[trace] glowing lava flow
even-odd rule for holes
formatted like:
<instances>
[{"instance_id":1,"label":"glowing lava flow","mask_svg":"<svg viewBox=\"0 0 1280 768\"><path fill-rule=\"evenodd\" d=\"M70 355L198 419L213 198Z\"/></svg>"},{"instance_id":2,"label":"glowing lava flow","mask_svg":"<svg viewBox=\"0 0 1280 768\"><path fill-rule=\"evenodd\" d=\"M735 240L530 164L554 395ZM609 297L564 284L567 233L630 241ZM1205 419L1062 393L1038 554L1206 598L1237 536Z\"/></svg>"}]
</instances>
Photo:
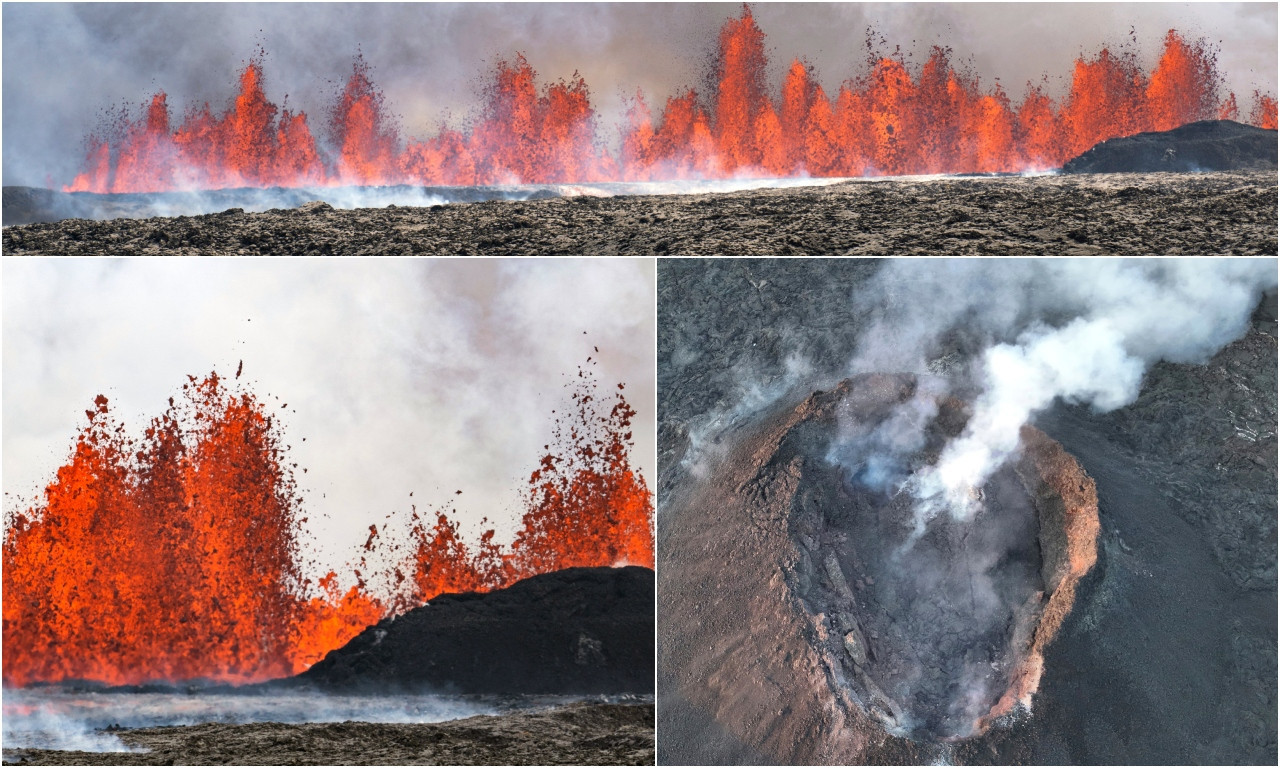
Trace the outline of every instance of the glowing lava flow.
<instances>
[{"instance_id":1,"label":"glowing lava flow","mask_svg":"<svg viewBox=\"0 0 1280 768\"><path fill-rule=\"evenodd\" d=\"M141 118L118 121L88 139L84 168L65 191L124 192L311 185L471 185L743 177L844 176L1023 171L1054 168L1102 140L1152 130L1166 130L1195 120L1240 118L1234 93L1220 98L1222 80L1212 48L1169 31L1155 70L1145 74L1132 53L1116 54L1104 47L1094 58L1077 58L1065 99L1058 104L1033 85L1016 105L999 85L986 89L977 76L956 70L949 49L935 47L919 72L912 74L901 55L870 57L868 75L846 81L830 96L800 59L790 65L778 100L766 93L765 37L746 6L740 17L726 21L719 38L714 93L701 95L692 90L669 98L657 121L641 92L629 109L618 155L603 149L588 86L580 76L538 88L536 72L522 55L497 65L476 118L466 131L444 128L432 139L402 141L364 59L358 56L347 85L329 111L327 153L321 151L304 114L279 109L264 97L261 55L242 70L239 92L223 114L215 116L205 104L172 129L166 95L157 93ZM1256 91L1249 121L1264 128L1276 128L1276 98Z\"/></svg>"},{"instance_id":2,"label":"glowing lava flow","mask_svg":"<svg viewBox=\"0 0 1280 768\"><path fill-rule=\"evenodd\" d=\"M301 503L277 425L252 393L232 391L216 373L184 385L181 396L134 441L109 411L107 398L99 395L69 459L46 490L41 503L7 520L3 550L4 685L86 679L118 684L199 679L243 683L296 674L392 611L418 604L442 591L489 590L539 572L577 565L653 564L652 496L628 462L633 412L619 393L607 415L595 411L594 379L586 378L574 397L579 406L567 440L558 440L531 478L523 529L510 550L494 544L491 530L472 548L458 537L458 525L441 512L432 527L414 525L407 559L394 570L398 592L383 600L371 595L359 570L356 585L343 593L333 571L319 582L319 595L302 576ZM378 531L374 527L364 550L374 549Z\"/></svg>"}]
</instances>

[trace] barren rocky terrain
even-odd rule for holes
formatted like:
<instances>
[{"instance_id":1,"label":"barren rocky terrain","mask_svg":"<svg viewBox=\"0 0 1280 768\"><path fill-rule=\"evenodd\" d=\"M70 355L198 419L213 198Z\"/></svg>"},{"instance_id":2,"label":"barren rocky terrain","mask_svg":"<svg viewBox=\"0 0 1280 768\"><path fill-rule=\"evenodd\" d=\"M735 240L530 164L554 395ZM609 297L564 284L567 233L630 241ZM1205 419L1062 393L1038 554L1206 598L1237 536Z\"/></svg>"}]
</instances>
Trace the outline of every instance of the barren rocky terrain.
<instances>
[{"instance_id":1,"label":"barren rocky terrain","mask_svg":"<svg viewBox=\"0 0 1280 768\"><path fill-rule=\"evenodd\" d=\"M851 338L872 321L871 311L850 301L850 292L876 272L877 263L851 260L710 262L693 260L659 264L659 731L659 762L673 764L816 763L1085 764L1273 764L1276 760L1276 296L1260 304L1248 332L1202 365L1158 364L1148 372L1137 402L1106 414L1060 404L1037 416L1035 425L1071 453L1096 484L1101 529L1097 563L1078 585L1075 605L1044 654L1044 671L1030 711L999 722L983 735L951 742L912 741L890 735L864 714L839 702L805 636L804 619L791 606L779 554L790 541L786 515L768 516L775 484L741 481L749 477L788 478L787 466L756 475L748 470L774 449L754 441L813 391L832 386L849 358ZM959 335L937 360L952 363L973 351ZM739 405L754 397L756 411Z\"/></svg>"},{"instance_id":2,"label":"barren rocky terrain","mask_svg":"<svg viewBox=\"0 0 1280 768\"><path fill-rule=\"evenodd\" d=\"M988 255L1276 254L1277 248L1277 178L1274 170L1206 173L1130 173L1015 177L965 177L857 180L832 185L710 194L599 197L584 195L525 201L493 201L425 207L394 207L339 210L318 202L253 214L234 208L211 215L97 221L78 219L3 228L5 255L517 255Z\"/></svg>"},{"instance_id":3,"label":"barren rocky terrain","mask_svg":"<svg viewBox=\"0 0 1280 768\"><path fill-rule=\"evenodd\" d=\"M129 729L114 732L125 744L149 750L137 752L84 752L41 750L5 750L5 764L38 765L336 765L358 764L381 765L417 764L424 765L652 765L654 761L654 706L650 704L579 704L551 711L475 717L439 724L395 724L354 722L301 724L262 723L240 724L212 723L202 725Z\"/></svg>"}]
</instances>

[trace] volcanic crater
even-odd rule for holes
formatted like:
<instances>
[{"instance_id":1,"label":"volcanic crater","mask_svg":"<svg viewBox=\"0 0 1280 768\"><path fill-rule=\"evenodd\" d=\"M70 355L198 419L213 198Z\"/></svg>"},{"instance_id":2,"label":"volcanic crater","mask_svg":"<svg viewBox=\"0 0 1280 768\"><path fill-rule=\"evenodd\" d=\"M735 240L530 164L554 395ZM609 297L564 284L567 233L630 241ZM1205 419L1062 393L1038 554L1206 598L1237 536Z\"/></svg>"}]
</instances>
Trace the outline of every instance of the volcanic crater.
<instances>
[{"instance_id":1,"label":"volcanic crater","mask_svg":"<svg viewBox=\"0 0 1280 768\"><path fill-rule=\"evenodd\" d=\"M890 733L924 741L950 740L979 734L1031 696L1041 675L1042 653L1073 604L1076 582L1094 565L1099 524L1094 483L1058 444L1031 426L1023 429L1024 452L1019 460L1004 466L971 494L981 502L970 520L944 513L917 525L917 499L902 487L916 471L935 463L944 444L961 433L970 416L966 405L908 374L869 374L844 381L833 390L813 394L797 410L769 464L794 477L787 530L798 555L785 580L808 624L808 639L822 660L831 693L843 706L867 713ZM922 447L890 457L870 447L874 436L911 428L900 421L903 413L924 414Z\"/></svg>"},{"instance_id":2,"label":"volcanic crater","mask_svg":"<svg viewBox=\"0 0 1280 768\"><path fill-rule=\"evenodd\" d=\"M673 487L664 506L666 523L660 526L659 697L661 707L710 720L671 727L700 730L703 753L681 755L680 761L719 761L729 751L739 759L791 763L857 762L872 753L908 762L937 758L948 743L981 735L1003 719L1016 722L1018 703L1028 703L1040 680L1044 652L1073 608L1077 584L1097 561L1098 503L1094 482L1060 445L1032 427L1022 428L1023 452L973 491L978 510L969 520L952 519L946 511L917 527L912 493L886 491L937 461L942 444L963 430L970 416L966 403L944 394L933 378L880 373L859 375L722 432L711 444L676 458L701 480ZM880 453L874 468L858 441L886 430L908 409L928 415L916 424L920 439Z\"/></svg>"}]
</instances>

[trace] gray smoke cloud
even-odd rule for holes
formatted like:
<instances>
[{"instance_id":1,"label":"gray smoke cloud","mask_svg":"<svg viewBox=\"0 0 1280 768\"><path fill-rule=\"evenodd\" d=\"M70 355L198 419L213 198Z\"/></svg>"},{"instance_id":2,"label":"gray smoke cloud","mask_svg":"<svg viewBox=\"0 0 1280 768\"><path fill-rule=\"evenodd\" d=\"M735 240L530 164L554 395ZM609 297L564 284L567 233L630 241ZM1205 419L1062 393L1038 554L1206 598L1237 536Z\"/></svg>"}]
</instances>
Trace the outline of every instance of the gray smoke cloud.
<instances>
[{"instance_id":1,"label":"gray smoke cloud","mask_svg":"<svg viewBox=\"0 0 1280 768\"><path fill-rule=\"evenodd\" d=\"M37 498L69 453L97 393L136 436L178 393L188 374L201 376L213 369L230 379L243 359L244 377L281 419L309 516L304 545L323 567L336 567L354 556L372 524L397 523L415 503L420 511L455 502L464 534L474 538L485 515L507 542L518 528L523 487L551 438L555 410L566 408L579 367L591 356L603 396L625 381L627 399L638 412L632 461L646 478L654 470L654 264L652 260L381 260L359 259L5 260L3 268L3 476L7 513Z\"/></svg>"},{"instance_id":2,"label":"gray smoke cloud","mask_svg":"<svg viewBox=\"0 0 1280 768\"><path fill-rule=\"evenodd\" d=\"M236 72L261 44L266 50L267 97L308 113L318 134L331 97L350 74L351 57L361 50L408 136L431 136L442 119L457 124L475 104L495 58L524 53L546 82L582 73L601 116L600 138L613 141L628 98L640 88L655 109L681 88L703 86L721 24L739 11L733 4L533 4L69 4L5 4L3 11L4 184L68 183L82 162L82 141L105 107L140 103L158 88L167 91L174 114L206 102L221 110L234 92ZM988 85L1000 82L1015 100L1022 95L1025 83L1047 77L1050 94L1061 97L1075 57L1136 37L1144 64L1151 67L1169 28L1222 45L1218 63L1245 110L1254 88L1276 92L1277 6L1265 3L859 4L764 3L753 6L770 54L769 78L775 93L788 64L799 56L813 64L824 88L832 94L842 81L865 72L864 30L870 26L919 65L932 45L951 46L959 63L972 65Z\"/></svg>"}]
</instances>

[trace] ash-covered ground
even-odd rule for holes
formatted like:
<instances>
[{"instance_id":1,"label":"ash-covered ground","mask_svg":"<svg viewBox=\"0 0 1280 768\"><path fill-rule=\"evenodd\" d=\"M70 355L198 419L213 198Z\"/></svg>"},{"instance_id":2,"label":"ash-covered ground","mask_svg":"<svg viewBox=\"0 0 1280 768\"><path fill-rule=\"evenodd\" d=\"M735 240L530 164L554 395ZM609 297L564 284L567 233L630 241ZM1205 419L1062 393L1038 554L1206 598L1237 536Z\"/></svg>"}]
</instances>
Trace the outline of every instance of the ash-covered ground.
<instances>
[{"instance_id":1,"label":"ash-covered ground","mask_svg":"<svg viewBox=\"0 0 1280 768\"><path fill-rule=\"evenodd\" d=\"M802 637L777 561L777 543L788 533L768 517L739 515L753 507L714 496L717 466L691 458L729 454L771 417L842 377L852 353L851 339L872 326L878 310L850 300L885 264L873 261L662 261L659 271L659 728L661 764L805 763L1102 764L1274 764L1277 758L1276 612L1276 313L1274 292L1257 307L1244 337L1228 344L1203 365L1158 363L1148 370L1136 402L1106 414L1059 402L1035 418L1034 424L1065 447L1096 482L1101 523L1097 563L1078 585L1075 605L1044 655L1044 671L1029 712L997 724L983 735L944 744L893 737L840 709ZM932 352L930 370L946 375L977 352L974 338L957 331ZM697 572L708 580L697 585L678 582L676 574ZM919 300L886 295L884 303Z\"/></svg>"},{"instance_id":2,"label":"ash-covered ground","mask_svg":"<svg viewBox=\"0 0 1280 768\"><path fill-rule=\"evenodd\" d=\"M433 765L652 765L654 761L654 704L581 703L557 708L478 716L441 723L377 723L348 721L324 723L206 723L198 725L125 729L111 733L136 752L95 752L5 748L4 763L23 765L344 765L357 764L380 765L420 764Z\"/></svg>"},{"instance_id":3,"label":"ash-covered ground","mask_svg":"<svg viewBox=\"0 0 1280 768\"><path fill-rule=\"evenodd\" d=\"M100 221L73 219L50 223L3 227L3 250L6 255L539 255L1070 255L1275 254L1277 250L1277 178L1274 170L1200 173L1129 173L1011 177L962 177L866 179L822 186L668 195L567 196L554 199L338 210L319 202L253 214L235 208L210 215Z\"/></svg>"}]
</instances>

